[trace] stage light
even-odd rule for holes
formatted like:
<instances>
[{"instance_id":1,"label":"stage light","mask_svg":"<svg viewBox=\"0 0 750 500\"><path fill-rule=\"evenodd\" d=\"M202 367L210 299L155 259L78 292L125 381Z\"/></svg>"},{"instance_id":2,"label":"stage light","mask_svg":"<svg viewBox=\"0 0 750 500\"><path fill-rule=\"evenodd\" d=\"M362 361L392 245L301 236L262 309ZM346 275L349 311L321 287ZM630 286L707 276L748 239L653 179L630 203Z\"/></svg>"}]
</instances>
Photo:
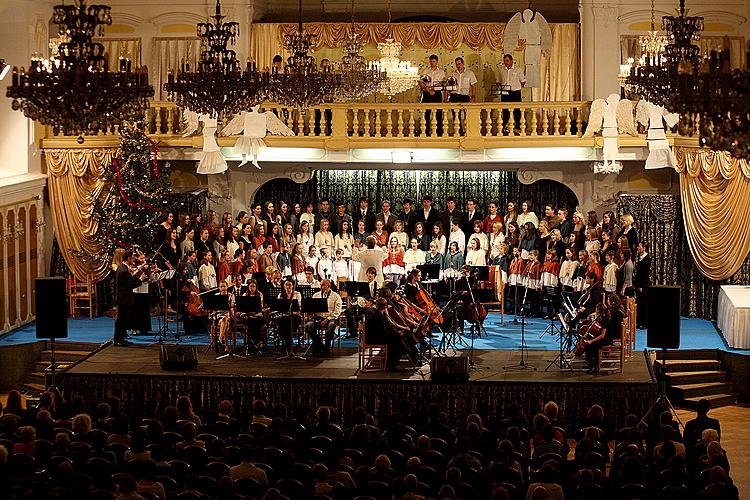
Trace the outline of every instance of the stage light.
<instances>
[{"instance_id":1,"label":"stage light","mask_svg":"<svg viewBox=\"0 0 750 500\"><path fill-rule=\"evenodd\" d=\"M10 69L10 65L6 63L5 59L0 59L0 81L2 81L8 73Z\"/></svg>"}]
</instances>

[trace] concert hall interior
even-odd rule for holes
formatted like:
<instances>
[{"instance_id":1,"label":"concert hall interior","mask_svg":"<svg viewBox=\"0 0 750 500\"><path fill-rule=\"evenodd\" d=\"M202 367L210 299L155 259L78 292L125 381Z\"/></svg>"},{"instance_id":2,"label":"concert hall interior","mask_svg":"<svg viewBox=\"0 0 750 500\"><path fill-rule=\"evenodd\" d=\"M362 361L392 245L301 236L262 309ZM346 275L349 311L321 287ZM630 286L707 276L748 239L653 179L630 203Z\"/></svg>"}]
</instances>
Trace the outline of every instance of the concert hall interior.
<instances>
[{"instance_id":1,"label":"concert hall interior","mask_svg":"<svg viewBox=\"0 0 750 500\"><path fill-rule=\"evenodd\" d=\"M0 498L40 498L463 499L741 498L750 494L750 447L744 435L750 415L750 234L745 227L750 186L750 0L573 0L429 2L333 0L184 0L180 3L121 0L1 0L0 16Z\"/></svg>"}]
</instances>

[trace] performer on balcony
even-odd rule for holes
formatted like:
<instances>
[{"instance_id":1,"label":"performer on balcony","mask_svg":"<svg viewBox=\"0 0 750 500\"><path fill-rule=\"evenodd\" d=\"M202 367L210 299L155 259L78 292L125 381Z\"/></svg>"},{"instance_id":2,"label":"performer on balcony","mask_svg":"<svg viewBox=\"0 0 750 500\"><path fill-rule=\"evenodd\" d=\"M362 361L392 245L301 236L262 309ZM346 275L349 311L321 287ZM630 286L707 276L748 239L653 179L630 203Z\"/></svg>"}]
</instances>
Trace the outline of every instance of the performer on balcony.
<instances>
[{"instance_id":1,"label":"performer on balcony","mask_svg":"<svg viewBox=\"0 0 750 500\"><path fill-rule=\"evenodd\" d=\"M420 79L418 82L421 92L421 97L420 102L425 103L443 103L443 95L442 90L436 90L434 87L438 84L442 85L443 80L445 80L446 76L444 71L438 67L438 55L432 54L429 58L429 67L423 68L420 72ZM436 130L438 137L443 134L442 124L443 120L443 112L439 109L436 113ZM429 136L431 127L432 113L431 109L425 112L425 134Z\"/></svg>"},{"instance_id":2,"label":"performer on balcony","mask_svg":"<svg viewBox=\"0 0 750 500\"><path fill-rule=\"evenodd\" d=\"M503 57L503 66L500 70L501 100L501 102L522 102L521 88L526 84L526 78L523 70L513 65L513 58L511 54L505 54ZM509 110L503 110L503 132L505 136L509 133L508 126ZM514 123L514 128L520 129L521 109L513 109Z\"/></svg>"}]
</instances>

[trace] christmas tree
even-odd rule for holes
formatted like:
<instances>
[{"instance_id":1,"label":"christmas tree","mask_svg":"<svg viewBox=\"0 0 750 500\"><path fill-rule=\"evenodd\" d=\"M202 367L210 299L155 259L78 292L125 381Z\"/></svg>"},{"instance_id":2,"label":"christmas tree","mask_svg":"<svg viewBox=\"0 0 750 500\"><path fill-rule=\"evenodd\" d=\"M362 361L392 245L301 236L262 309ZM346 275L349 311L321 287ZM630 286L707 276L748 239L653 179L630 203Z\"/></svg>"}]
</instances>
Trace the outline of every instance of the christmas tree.
<instances>
[{"instance_id":1,"label":"christmas tree","mask_svg":"<svg viewBox=\"0 0 750 500\"><path fill-rule=\"evenodd\" d=\"M121 138L119 154L105 173L107 184L104 191L95 204L94 212L99 224L97 236L102 247L110 256L116 248L133 248L138 247L145 250L151 248L155 229L160 222L167 208L167 196L170 191L168 179L168 165L160 171L157 162L158 149L155 144L145 133L133 126L123 126L120 132Z\"/></svg>"}]
</instances>

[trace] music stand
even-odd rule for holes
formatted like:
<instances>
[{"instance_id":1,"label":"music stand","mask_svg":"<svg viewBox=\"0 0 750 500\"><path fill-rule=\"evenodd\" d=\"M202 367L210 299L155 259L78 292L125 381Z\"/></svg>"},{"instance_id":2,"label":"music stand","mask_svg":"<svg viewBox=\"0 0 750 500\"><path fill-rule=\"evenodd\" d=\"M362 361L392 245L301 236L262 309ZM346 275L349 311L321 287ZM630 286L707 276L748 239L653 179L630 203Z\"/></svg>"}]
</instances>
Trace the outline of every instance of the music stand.
<instances>
[{"instance_id":1,"label":"music stand","mask_svg":"<svg viewBox=\"0 0 750 500\"><path fill-rule=\"evenodd\" d=\"M438 281L440 278L440 273L441 269L439 264L420 264L415 267L421 272L422 280L425 281Z\"/></svg>"},{"instance_id":2,"label":"music stand","mask_svg":"<svg viewBox=\"0 0 750 500\"><path fill-rule=\"evenodd\" d=\"M472 271L472 275L476 278L477 281L489 281L490 279L489 266L471 266Z\"/></svg>"},{"instance_id":3,"label":"music stand","mask_svg":"<svg viewBox=\"0 0 750 500\"><path fill-rule=\"evenodd\" d=\"M296 299L273 298L268 300L269 306L271 311L280 315L279 320L279 325L284 318L282 317L288 315L289 321L290 335L293 335L294 325L294 313L300 313L300 307ZM288 353L283 356L277 357L276 360L291 359L306 359L304 358L293 354L293 345L291 344L287 346L288 348Z\"/></svg>"},{"instance_id":4,"label":"music stand","mask_svg":"<svg viewBox=\"0 0 750 500\"><path fill-rule=\"evenodd\" d=\"M348 281L343 284L349 298L353 300L353 307L355 308L355 312L354 316L363 320L364 322L364 316L356 299L360 297L373 299L374 297L371 296L369 284L368 282L353 281ZM349 326L347 323L347 336L352 337L352 332L349 332ZM355 330L356 332L356 325Z\"/></svg>"},{"instance_id":5,"label":"music stand","mask_svg":"<svg viewBox=\"0 0 750 500\"><path fill-rule=\"evenodd\" d=\"M557 287L544 285L543 288L543 294L544 292L543 300L551 310L549 314L550 318L550 324L545 329L540 336L540 340L545 334L553 335L558 334L562 334L562 331L555 325L554 320L562 304L562 295Z\"/></svg>"},{"instance_id":6,"label":"music stand","mask_svg":"<svg viewBox=\"0 0 750 500\"><path fill-rule=\"evenodd\" d=\"M249 314L255 314L262 312L261 296L251 296L241 295L236 298L235 305L236 310L238 313ZM260 354L260 350L252 339L249 331L246 331L244 350L247 355L248 349L248 342L250 343L255 351Z\"/></svg>"},{"instance_id":7,"label":"music stand","mask_svg":"<svg viewBox=\"0 0 750 500\"><path fill-rule=\"evenodd\" d=\"M201 295L203 303L203 309L212 315L210 327L212 327L215 320L217 312L224 311L229 311L229 295L221 295L210 291ZM216 342L218 339L218 333L211 337L211 341L205 353L206 354L214 347L218 348Z\"/></svg>"},{"instance_id":8,"label":"music stand","mask_svg":"<svg viewBox=\"0 0 750 500\"><path fill-rule=\"evenodd\" d=\"M310 285L297 285L296 289L301 295L303 299L311 299L316 292L320 291L320 288L314 288Z\"/></svg>"},{"instance_id":9,"label":"music stand","mask_svg":"<svg viewBox=\"0 0 750 500\"><path fill-rule=\"evenodd\" d=\"M328 298L315 298L311 297L307 298L303 297L302 302L302 314L308 314L329 313ZM306 349L302 357L306 357L312 347L312 341Z\"/></svg>"}]
</instances>

